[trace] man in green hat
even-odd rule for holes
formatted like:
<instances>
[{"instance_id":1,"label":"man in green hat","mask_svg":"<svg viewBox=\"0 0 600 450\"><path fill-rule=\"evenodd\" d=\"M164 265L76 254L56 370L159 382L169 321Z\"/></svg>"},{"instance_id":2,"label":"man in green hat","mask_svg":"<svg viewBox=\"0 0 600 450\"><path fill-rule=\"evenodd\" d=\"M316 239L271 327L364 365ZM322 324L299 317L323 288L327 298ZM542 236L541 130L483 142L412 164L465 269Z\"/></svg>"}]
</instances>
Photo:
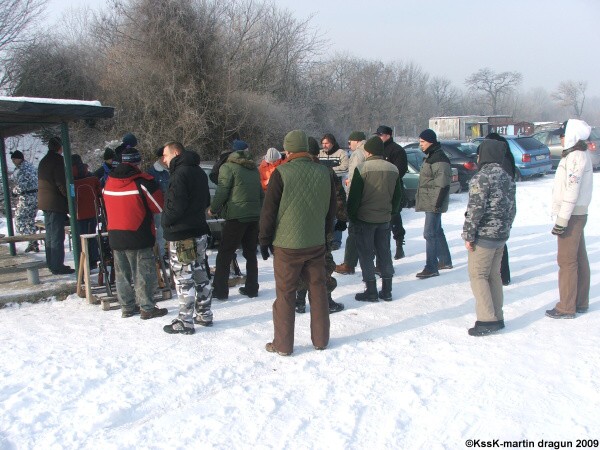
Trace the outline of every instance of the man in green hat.
<instances>
[{"instance_id":1,"label":"man in green hat","mask_svg":"<svg viewBox=\"0 0 600 450\"><path fill-rule=\"evenodd\" d=\"M260 218L259 242L262 257L266 261L272 252L274 259L274 274L276 285L276 299L273 305L274 339L266 345L266 350L284 356L293 353L296 290L301 274L305 279L309 288L311 307L311 340L316 350L324 350L328 345L330 327L325 265L326 235L332 233L336 207L336 196L334 179L326 167L314 161L308 151L308 137L302 130L293 130L284 137L283 148L287 155L287 161L276 168L270 178Z\"/></svg>"}]
</instances>

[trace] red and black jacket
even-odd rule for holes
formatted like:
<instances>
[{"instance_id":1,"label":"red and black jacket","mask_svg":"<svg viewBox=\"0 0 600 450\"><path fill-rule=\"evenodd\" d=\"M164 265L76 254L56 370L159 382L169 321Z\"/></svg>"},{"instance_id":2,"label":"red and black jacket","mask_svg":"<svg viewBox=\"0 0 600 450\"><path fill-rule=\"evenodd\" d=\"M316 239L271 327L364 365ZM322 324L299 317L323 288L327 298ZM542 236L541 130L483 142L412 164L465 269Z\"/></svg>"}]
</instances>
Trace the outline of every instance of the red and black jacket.
<instances>
[{"instance_id":1,"label":"red and black jacket","mask_svg":"<svg viewBox=\"0 0 600 450\"><path fill-rule=\"evenodd\" d=\"M163 196L157 184L151 175L142 172L136 167L127 163L122 163L110 173L103 191L103 196L106 209L110 247L115 250L137 250L154 246L156 232L153 219L153 214L162 212L163 204Z\"/></svg>"}]
</instances>

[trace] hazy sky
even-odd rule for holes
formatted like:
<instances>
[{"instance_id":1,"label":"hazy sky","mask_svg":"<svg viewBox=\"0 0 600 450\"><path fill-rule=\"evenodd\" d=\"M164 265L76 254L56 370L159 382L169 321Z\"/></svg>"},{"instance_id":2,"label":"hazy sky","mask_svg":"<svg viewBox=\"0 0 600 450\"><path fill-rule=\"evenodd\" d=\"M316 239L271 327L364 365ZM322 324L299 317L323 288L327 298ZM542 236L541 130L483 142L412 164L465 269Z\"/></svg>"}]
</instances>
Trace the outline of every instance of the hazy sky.
<instances>
[{"instance_id":1,"label":"hazy sky","mask_svg":"<svg viewBox=\"0 0 600 450\"><path fill-rule=\"evenodd\" d=\"M323 53L323 57L338 52L363 58L390 61L398 60L416 63L432 76L443 76L452 80L457 87L464 88L464 78L481 68L488 67L496 71L517 71L523 74L522 88L542 87L553 92L561 80L588 81L587 96L600 96L600 0L499 0L495 1L461 0L274 0L275 4L292 12L301 20L314 13L312 25L330 41L330 45ZM94 8L107 4L107 0L50 0L48 12L57 19L68 8L86 5Z\"/></svg>"}]
</instances>

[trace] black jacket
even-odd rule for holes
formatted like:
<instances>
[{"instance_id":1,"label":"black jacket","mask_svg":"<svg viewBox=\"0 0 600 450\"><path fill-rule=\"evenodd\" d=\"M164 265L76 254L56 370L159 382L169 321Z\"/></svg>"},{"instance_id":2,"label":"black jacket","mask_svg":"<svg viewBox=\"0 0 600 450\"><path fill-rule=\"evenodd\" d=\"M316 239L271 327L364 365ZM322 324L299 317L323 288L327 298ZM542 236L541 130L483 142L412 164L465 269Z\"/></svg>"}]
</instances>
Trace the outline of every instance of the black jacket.
<instances>
[{"instance_id":1,"label":"black jacket","mask_svg":"<svg viewBox=\"0 0 600 450\"><path fill-rule=\"evenodd\" d=\"M203 169L199 167L200 159L199 154L189 151L185 151L170 162L169 169L170 173L169 186L165 196L165 204L162 216L162 222L164 237L166 241L176 241L201 236L210 232L206 219L205 212L210 204L210 194L208 184L208 178Z\"/></svg>"},{"instance_id":2,"label":"black jacket","mask_svg":"<svg viewBox=\"0 0 600 450\"><path fill-rule=\"evenodd\" d=\"M402 179L407 171L407 156L404 148L395 142L391 138L384 143L384 151L383 155L384 159L390 162L396 166L399 172L400 179Z\"/></svg>"}]
</instances>

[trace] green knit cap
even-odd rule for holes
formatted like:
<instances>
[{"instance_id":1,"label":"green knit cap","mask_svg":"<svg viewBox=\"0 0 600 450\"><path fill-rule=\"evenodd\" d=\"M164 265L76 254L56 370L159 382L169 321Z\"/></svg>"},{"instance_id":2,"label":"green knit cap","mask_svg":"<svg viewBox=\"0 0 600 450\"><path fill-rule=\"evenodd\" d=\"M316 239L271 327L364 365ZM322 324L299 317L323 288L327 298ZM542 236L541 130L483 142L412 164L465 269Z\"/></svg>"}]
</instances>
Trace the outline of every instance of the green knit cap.
<instances>
[{"instance_id":1,"label":"green knit cap","mask_svg":"<svg viewBox=\"0 0 600 450\"><path fill-rule=\"evenodd\" d=\"M294 130L285 135L283 146L284 151L287 151L292 153L303 152L308 152L308 140L307 136L303 131L299 130Z\"/></svg>"},{"instance_id":2,"label":"green knit cap","mask_svg":"<svg viewBox=\"0 0 600 450\"><path fill-rule=\"evenodd\" d=\"M355 131L351 133L348 139L350 141L361 141L366 140L366 136L364 132L359 131Z\"/></svg>"},{"instance_id":3,"label":"green knit cap","mask_svg":"<svg viewBox=\"0 0 600 450\"><path fill-rule=\"evenodd\" d=\"M364 144L364 148L365 150L373 155L378 155L378 156L382 155L384 151L384 147L383 142L378 136L373 136Z\"/></svg>"}]
</instances>

